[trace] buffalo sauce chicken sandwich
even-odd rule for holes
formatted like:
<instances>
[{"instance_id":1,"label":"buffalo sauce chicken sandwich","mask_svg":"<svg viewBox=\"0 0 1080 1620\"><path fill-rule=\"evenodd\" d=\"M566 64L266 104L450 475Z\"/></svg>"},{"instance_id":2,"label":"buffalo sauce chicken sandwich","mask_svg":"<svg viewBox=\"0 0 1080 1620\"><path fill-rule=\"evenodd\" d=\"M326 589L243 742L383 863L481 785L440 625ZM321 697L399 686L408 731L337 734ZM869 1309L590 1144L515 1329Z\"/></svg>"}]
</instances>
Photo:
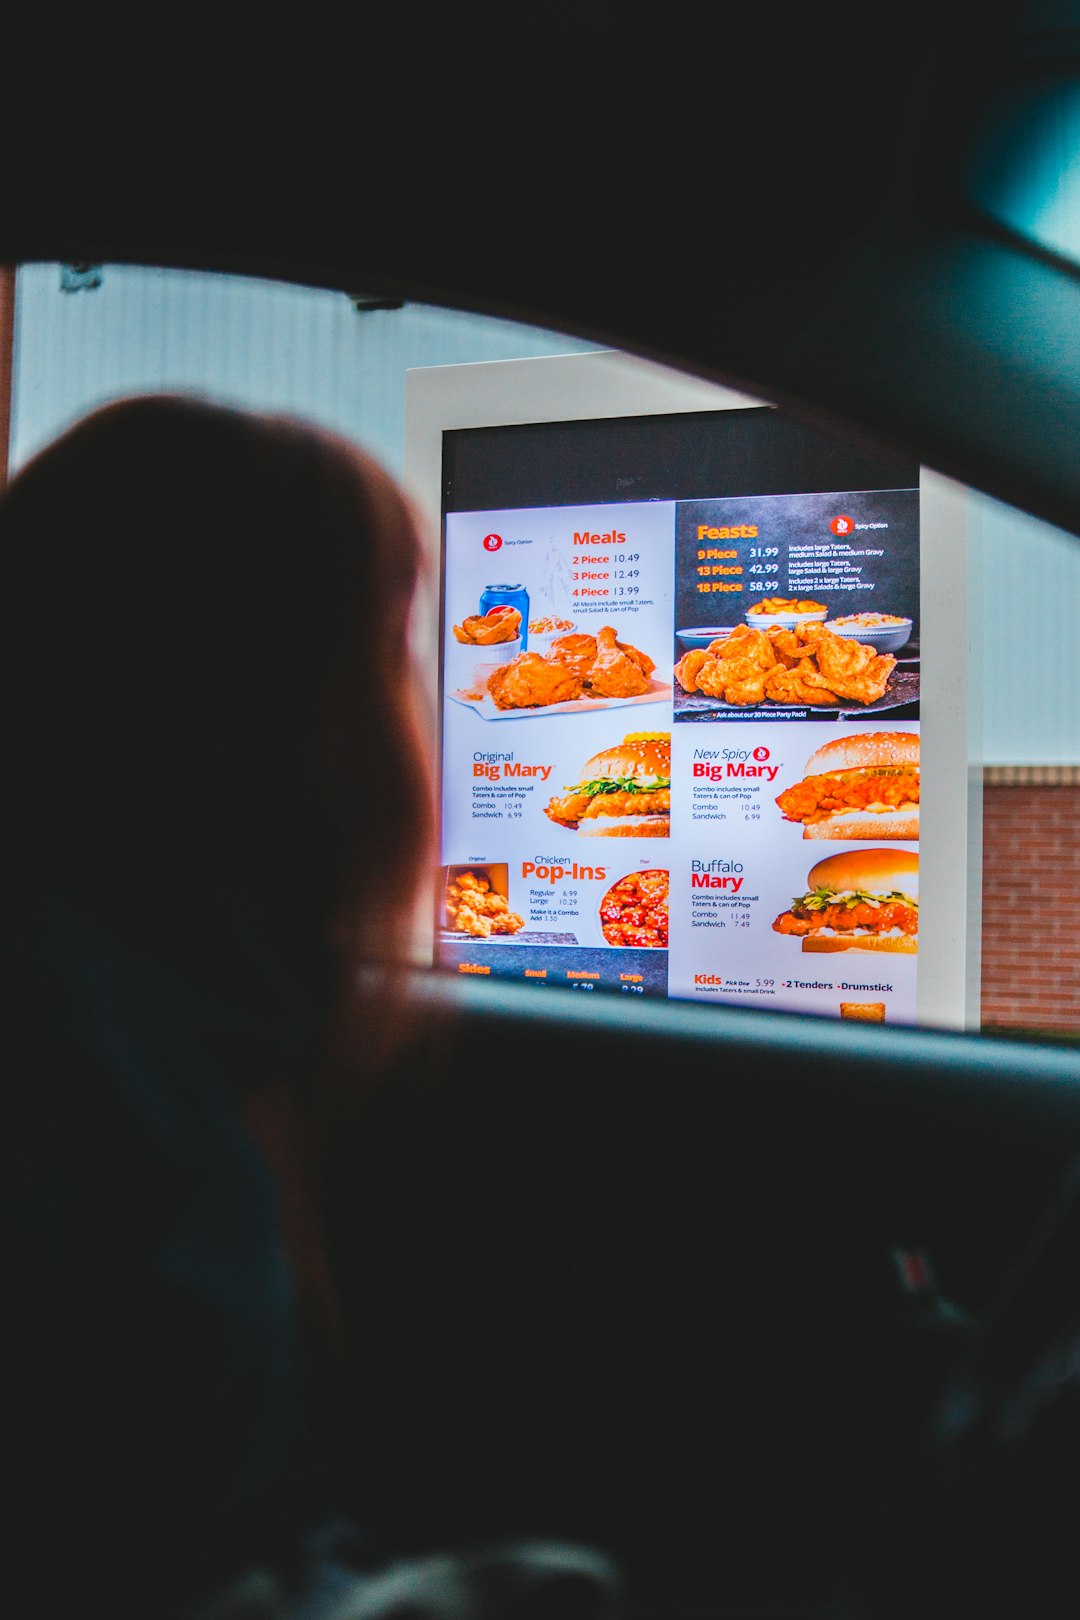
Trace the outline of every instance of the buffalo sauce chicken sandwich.
<instances>
[{"instance_id":1,"label":"buffalo sauce chicken sandwich","mask_svg":"<svg viewBox=\"0 0 1080 1620\"><path fill-rule=\"evenodd\" d=\"M918 937L918 856L912 852L895 848L860 848L833 855L817 863L808 874L808 891L794 899L790 910L780 914L771 926L780 934L800 937L804 952L836 952L850 950L916 954Z\"/></svg>"},{"instance_id":2,"label":"buffalo sauce chicken sandwich","mask_svg":"<svg viewBox=\"0 0 1080 1620\"><path fill-rule=\"evenodd\" d=\"M670 732L645 732L629 734L620 742L594 755L583 765L580 782L566 787L564 796L551 799L544 812L553 822L587 836L644 837L669 837L671 769Z\"/></svg>"},{"instance_id":3,"label":"buffalo sauce chicken sandwich","mask_svg":"<svg viewBox=\"0 0 1080 1620\"><path fill-rule=\"evenodd\" d=\"M808 758L804 779L781 793L775 800L787 821L803 824L803 839L878 839L917 840L919 836L920 770L919 737L916 733L872 731L831 739Z\"/></svg>"}]
</instances>

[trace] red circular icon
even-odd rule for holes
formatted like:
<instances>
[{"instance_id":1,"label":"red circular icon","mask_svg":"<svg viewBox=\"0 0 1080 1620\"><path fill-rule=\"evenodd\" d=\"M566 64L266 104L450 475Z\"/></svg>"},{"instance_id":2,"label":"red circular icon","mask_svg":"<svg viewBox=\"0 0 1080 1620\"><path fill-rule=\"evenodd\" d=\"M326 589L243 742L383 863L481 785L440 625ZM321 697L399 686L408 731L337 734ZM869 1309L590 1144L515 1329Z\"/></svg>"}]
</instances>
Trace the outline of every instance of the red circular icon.
<instances>
[{"instance_id":1,"label":"red circular icon","mask_svg":"<svg viewBox=\"0 0 1080 1620\"><path fill-rule=\"evenodd\" d=\"M486 551L493 552L499 550L502 546L503 542L502 538L499 534L492 533L484 537L483 544Z\"/></svg>"},{"instance_id":2,"label":"red circular icon","mask_svg":"<svg viewBox=\"0 0 1080 1620\"><path fill-rule=\"evenodd\" d=\"M770 756L770 750L764 746L757 746L753 751L753 758L758 761L762 761L767 760Z\"/></svg>"},{"instance_id":3,"label":"red circular icon","mask_svg":"<svg viewBox=\"0 0 1080 1620\"><path fill-rule=\"evenodd\" d=\"M839 515L830 522L831 533L839 537L847 537L853 533L855 527L853 519L846 515Z\"/></svg>"}]
</instances>

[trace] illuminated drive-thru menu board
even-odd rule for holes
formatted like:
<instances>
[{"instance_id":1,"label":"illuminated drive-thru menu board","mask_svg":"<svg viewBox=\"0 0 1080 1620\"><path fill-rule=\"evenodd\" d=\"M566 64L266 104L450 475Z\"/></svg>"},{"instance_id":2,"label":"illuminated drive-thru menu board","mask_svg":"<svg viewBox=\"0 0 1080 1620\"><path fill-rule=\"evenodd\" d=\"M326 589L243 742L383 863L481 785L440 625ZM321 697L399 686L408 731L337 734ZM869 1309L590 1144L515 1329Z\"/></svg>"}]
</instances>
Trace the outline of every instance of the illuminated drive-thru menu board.
<instances>
[{"instance_id":1,"label":"illuminated drive-thru menu board","mask_svg":"<svg viewBox=\"0 0 1080 1620\"><path fill-rule=\"evenodd\" d=\"M434 956L441 969L553 987L797 1011L869 1022L912 1023L917 1019L921 806L920 467L898 456L830 437L767 405L464 428L442 434L442 564L440 732L440 850Z\"/></svg>"}]
</instances>

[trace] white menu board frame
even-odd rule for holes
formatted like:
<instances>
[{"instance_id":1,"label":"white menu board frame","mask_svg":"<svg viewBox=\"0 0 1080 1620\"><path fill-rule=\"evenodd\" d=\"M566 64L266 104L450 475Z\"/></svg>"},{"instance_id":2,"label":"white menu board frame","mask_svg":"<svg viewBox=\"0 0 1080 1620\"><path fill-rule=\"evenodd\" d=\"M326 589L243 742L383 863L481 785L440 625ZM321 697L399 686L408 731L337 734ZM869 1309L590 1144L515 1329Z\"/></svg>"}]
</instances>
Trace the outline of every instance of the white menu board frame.
<instances>
[{"instance_id":1,"label":"white menu board frame","mask_svg":"<svg viewBox=\"0 0 1080 1620\"><path fill-rule=\"evenodd\" d=\"M978 1029L981 960L981 761L971 717L975 659L969 646L973 596L968 537L968 494L964 487L920 467L919 482L921 681L919 719L923 792L918 845L920 878L918 971L914 1021L928 1028ZM769 403L618 351L611 350L569 355L417 368L407 370L403 482L421 517L431 556L415 625L416 653L425 675L433 745L437 752L440 733L438 676L441 620L442 478L444 433L462 429L744 409ZM434 961L435 935L430 930L421 945L424 959ZM874 959L863 956L864 978Z\"/></svg>"}]
</instances>

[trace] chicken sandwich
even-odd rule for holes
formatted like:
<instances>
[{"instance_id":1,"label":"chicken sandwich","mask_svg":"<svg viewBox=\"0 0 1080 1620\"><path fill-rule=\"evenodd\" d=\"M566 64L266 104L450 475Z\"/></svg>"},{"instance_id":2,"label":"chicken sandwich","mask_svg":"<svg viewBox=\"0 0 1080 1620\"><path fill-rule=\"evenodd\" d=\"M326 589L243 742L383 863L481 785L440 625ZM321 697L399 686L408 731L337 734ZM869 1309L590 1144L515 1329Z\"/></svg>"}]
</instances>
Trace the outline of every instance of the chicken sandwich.
<instances>
[{"instance_id":1,"label":"chicken sandwich","mask_svg":"<svg viewBox=\"0 0 1080 1620\"><path fill-rule=\"evenodd\" d=\"M544 813L556 824L589 836L642 837L669 837L671 762L670 733L631 733L619 743L593 756L583 767L580 782L567 787L564 796L551 799Z\"/></svg>"},{"instance_id":2,"label":"chicken sandwich","mask_svg":"<svg viewBox=\"0 0 1080 1620\"><path fill-rule=\"evenodd\" d=\"M819 861L808 873L808 892L794 899L790 910L778 915L772 926L779 934L801 937L803 952L835 952L851 950L916 954L918 933L918 855L895 847L848 850Z\"/></svg>"},{"instance_id":3,"label":"chicken sandwich","mask_svg":"<svg viewBox=\"0 0 1080 1620\"><path fill-rule=\"evenodd\" d=\"M918 733L872 731L830 739L807 760L805 778L780 794L775 800L787 821L803 825L803 839L865 840L881 838L913 841L919 838L920 750Z\"/></svg>"}]
</instances>

